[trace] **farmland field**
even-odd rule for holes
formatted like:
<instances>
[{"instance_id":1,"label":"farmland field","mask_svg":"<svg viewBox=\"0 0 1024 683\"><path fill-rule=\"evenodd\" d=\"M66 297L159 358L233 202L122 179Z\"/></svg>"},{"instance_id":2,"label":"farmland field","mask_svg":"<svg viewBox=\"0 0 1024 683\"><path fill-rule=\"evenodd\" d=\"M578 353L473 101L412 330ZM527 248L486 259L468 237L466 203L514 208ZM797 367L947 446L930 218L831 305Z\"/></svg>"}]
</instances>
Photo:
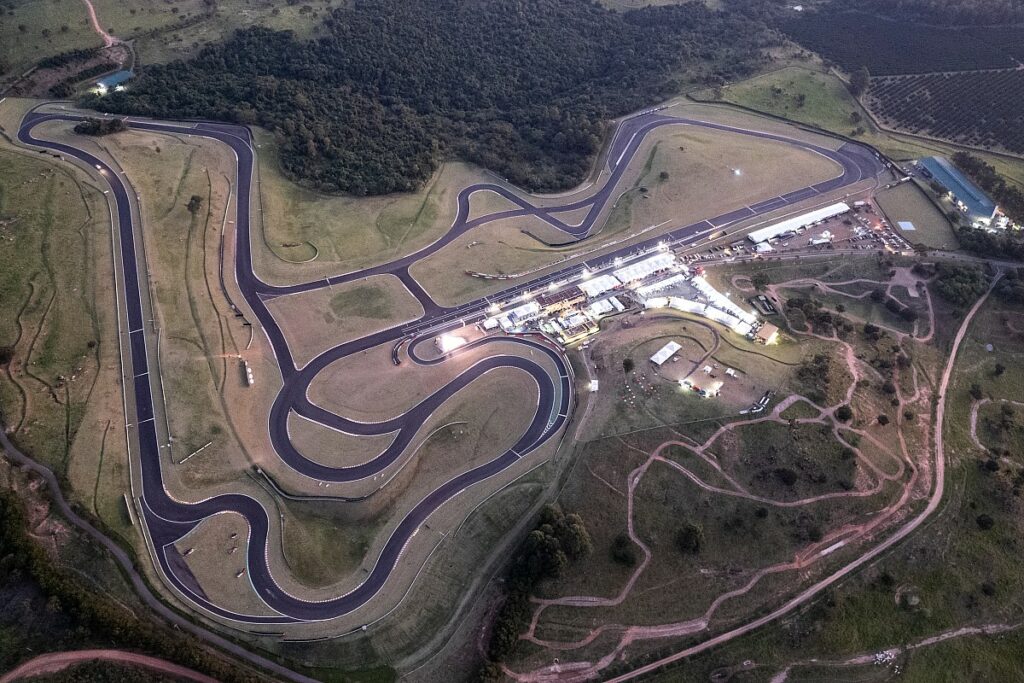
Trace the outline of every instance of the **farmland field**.
<instances>
[{"instance_id":1,"label":"farmland field","mask_svg":"<svg viewBox=\"0 0 1024 683\"><path fill-rule=\"evenodd\" d=\"M883 125L913 133L935 137L974 147L1018 153L1024 152L1024 111L1020 107L1024 92L1024 70L1007 70L967 73L890 76L873 79L865 103Z\"/></svg>"},{"instance_id":2,"label":"farmland field","mask_svg":"<svg viewBox=\"0 0 1024 683\"><path fill-rule=\"evenodd\" d=\"M940 28L895 21L863 13L819 11L785 23L782 28L792 39L834 61L850 72L865 65L872 74L881 75L1006 68L1015 67L1024 30L1011 27L994 30L975 28Z\"/></svg>"}]
</instances>

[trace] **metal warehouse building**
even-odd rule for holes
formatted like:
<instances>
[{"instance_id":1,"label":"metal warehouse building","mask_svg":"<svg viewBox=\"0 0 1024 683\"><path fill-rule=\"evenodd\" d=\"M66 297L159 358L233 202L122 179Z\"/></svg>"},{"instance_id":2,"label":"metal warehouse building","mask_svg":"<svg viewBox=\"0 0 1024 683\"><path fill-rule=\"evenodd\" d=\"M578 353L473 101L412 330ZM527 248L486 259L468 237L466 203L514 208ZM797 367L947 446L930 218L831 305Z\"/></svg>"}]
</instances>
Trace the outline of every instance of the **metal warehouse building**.
<instances>
[{"instance_id":1,"label":"metal warehouse building","mask_svg":"<svg viewBox=\"0 0 1024 683\"><path fill-rule=\"evenodd\" d=\"M966 213L972 226L990 226L997 212L997 206L986 194L947 160L940 157L929 157L920 160L920 165L927 170L932 178L949 191L957 205Z\"/></svg>"},{"instance_id":2,"label":"metal warehouse building","mask_svg":"<svg viewBox=\"0 0 1024 683\"><path fill-rule=\"evenodd\" d=\"M834 204L751 232L747 235L747 239L756 244L762 243L786 233L849 212L850 208L846 203L841 202Z\"/></svg>"}]
</instances>

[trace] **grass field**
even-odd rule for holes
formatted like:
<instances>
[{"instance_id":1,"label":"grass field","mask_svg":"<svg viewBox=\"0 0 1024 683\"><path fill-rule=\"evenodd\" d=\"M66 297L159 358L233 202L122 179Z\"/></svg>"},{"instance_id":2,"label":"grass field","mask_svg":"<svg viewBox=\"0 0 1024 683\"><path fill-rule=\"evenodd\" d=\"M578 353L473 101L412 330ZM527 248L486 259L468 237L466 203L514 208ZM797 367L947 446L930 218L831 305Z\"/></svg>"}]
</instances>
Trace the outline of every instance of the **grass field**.
<instances>
[{"instance_id":1,"label":"grass field","mask_svg":"<svg viewBox=\"0 0 1024 683\"><path fill-rule=\"evenodd\" d=\"M304 364L320 353L339 344L418 318L423 312L422 307L397 278L389 275L381 275L369 279L334 287L325 287L315 291L278 298L269 302L268 307L281 326L297 363Z\"/></svg>"},{"instance_id":2,"label":"grass field","mask_svg":"<svg viewBox=\"0 0 1024 683\"><path fill-rule=\"evenodd\" d=\"M1019 601L1024 590L1019 568L1020 499L1016 494L1024 467L1016 458L999 458L997 470L981 466L989 456L973 446L969 433L969 414L974 401L968 389L978 383L987 397L1012 399L1021 380L1019 368L1024 349L1013 326L1024 312L997 299L989 302L980 312L965 341L947 397L946 428L947 483L944 502L930 522L874 565L863 569L803 609L762 630L686 661L685 667L665 670L653 681L705 681L712 672L751 658L758 666L750 672L736 672L733 681L765 681L792 664L815 658L831 661L903 646L965 626L981 624L1020 624ZM890 680L895 677L916 681L1013 680L1020 678L1019 647L1020 631L1004 635L962 637L901 653L891 665L793 667L787 681L863 681ZM982 514L992 517L992 527L986 530L977 521ZM1008 369L999 376L993 370L998 362ZM945 362L939 353L925 364Z\"/></svg>"},{"instance_id":3,"label":"grass field","mask_svg":"<svg viewBox=\"0 0 1024 683\"><path fill-rule=\"evenodd\" d=\"M621 240L637 234L648 238L672 228L691 224L834 176L841 172L837 165L823 157L776 142L755 139L731 133L688 127L668 127L654 131L640 148L616 190L617 199L599 220L600 229L589 248L609 240ZM522 232L524 228L536 232L538 221L534 220L508 220L482 226L414 265L411 271L438 302L449 305L509 286L509 281L482 280L467 275L467 253L471 254L472 271L497 274L532 273L546 266L557 264L588 247L587 243L560 249L548 248ZM705 109L679 109L680 113L710 113ZM775 172L780 165L789 169L785 175Z\"/></svg>"},{"instance_id":4,"label":"grass field","mask_svg":"<svg viewBox=\"0 0 1024 683\"><path fill-rule=\"evenodd\" d=\"M117 38L134 41L134 47L142 63L156 63L191 57L203 46L221 41L236 29L258 24L280 30L290 30L304 37L312 37L330 8L341 4L335 0L322 0L306 5L292 4L284 5L267 0L220 0L216 3L205 3L200 0L165 0L155 3L138 0L92 0L101 26ZM0 83L22 73L40 59L69 50L102 46L103 42L93 29L83 0L48 0L41 2L23 0L12 3L0 25L0 63L7 65L0 73Z\"/></svg>"},{"instance_id":5,"label":"grass field","mask_svg":"<svg viewBox=\"0 0 1024 683\"><path fill-rule=\"evenodd\" d=\"M255 268L264 278L275 281L293 281L340 273L386 261L420 248L440 237L455 217L457 193L466 185L486 179L478 171L464 164L445 164L421 193L368 198L328 195L303 188L284 178L279 171L271 135L257 132L260 186L262 199L262 234L264 247L254 249Z\"/></svg>"},{"instance_id":6,"label":"grass field","mask_svg":"<svg viewBox=\"0 0 1024 683\"><path fill-rule=\"evenodd\" d=\"M902 160L934 155L950 155L960 147L947 143L928 140L879 129L872 123L863 107L853 99L844 83L834 75L815 68L796 66L783 69L732 84L723 89L723 101L819 127L843 135L849 135L856 127L864 127L864 132L857 138L876 147L893 158ZM976 154L995 166L998 172L1024 187L1024 160L972 150ZM694 98L704 101L713 99L713 91L705 90L694 94ZM805 97L804 107L796 106L800 94ZM856 112L862 119L855 124L850 116ZM781 94L773 94L773 87L782 90Z\"/></svg>"},{"instance_id":7,"label":"grass field","mask_svg":"<svg viewBox=\"0 0 1024 683\"><path fill-rule=\"evenodd\" d=\"M249 536L249 528L244 518L235 513L222 513L204 520L192 532L175 542L176 550L184 556L185 563L207 595L214 596L218 604L243 614L260 615L275 614L258 597L246 572L246 555Z\"/></svg>"},{"instance_id":8,"label":"grass field","mask_svg":"<svg viewBox=\"0 0 1024 683\"><path fill-rule=\"evenodd\" d=\"M816 125L831 131L849 134L861 124L859 117L864 117L861 107L851 95L843 83L831 75L803 67L788 67L730 85L722 89L724 101L740 105L800 122ZM696 94L703 98L710 94L705 91Z\"/></svg>"},{"instance_id":9,"label":"grass field","mask_svg":"<svg viewBox=\"0 0 1024 683\"><path fill-rule=\"evenodd\" d=\"M68 50L102 46L103 42L93 30L88 18L85 5L81 0L49 0L45 2L18 1L9 9L5 7L3 21L0 21L0 63L6 65L6 69L0 69L0 84L5 82L22 73L40 59Z\"/></svg>"},{"instance_id":10,"label":"grass field","mask_svg":"<svg viewBox=\"0 0 1024 683\"><path fill-rule=\"evenodd\" d=\"M101 192L79 174L0 145L0 345L13 348L13 362L0 373L0 413L16 441L24 450L67 477L71 488L65 493L101 519L115 533L134 541L122 497L128 485L113 295L109 216Z\"/></svg>"},{"instance_id":11,"label":"grass field","mask_svg":"<svg viewBox=\"0 0 1024 683\"><path fill-rule=\"evenodd\" d=\"M930 248L948 250L955 250L960 246L948 219L917 184L911 182L902 184L878 194L876 200L894 227L898 229L911 244L923 244ZM910 221L914 227L914 231L905 231L899 228L899 222Z\"/></svg>"}]
</instances>

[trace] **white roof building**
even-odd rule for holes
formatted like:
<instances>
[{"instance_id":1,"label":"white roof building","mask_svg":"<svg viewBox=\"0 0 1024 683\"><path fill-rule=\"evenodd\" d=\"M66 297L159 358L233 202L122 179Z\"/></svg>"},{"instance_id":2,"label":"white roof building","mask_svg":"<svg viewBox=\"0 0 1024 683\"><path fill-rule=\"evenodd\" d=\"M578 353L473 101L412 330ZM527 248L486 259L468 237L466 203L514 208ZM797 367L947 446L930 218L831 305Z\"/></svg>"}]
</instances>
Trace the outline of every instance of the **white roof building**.
<instances>
[{"instance_id":1,"label":"white roof building","mask_svg":"<svg viewBox=\"0 0 1024 683\"><path fill-rule=\"evenodd\" d=\"M676 265L676 261L674 255L668 252L662 252L612 272L614 276L622 283L627 283L645 278L656 273L669 269Z\"/></svg>"},{"instance_id":2,"label":"white roof building","mask_svg":"<svg viewBox=\"0 0 1024 683\"><path fill-rule=\"evenodd\" d=\"M586 294L588 298L592 298L621 285L620 281L612 275L607 274L591 279L580 282L578 286Z\"/></svg>"},{"instance_id":3,"label":"white roof building","mask_svg":"<svg viewBox=\"0 0 1024 683\"><path fill-rule=\"evenodd\" d=\"M665 289L685 280L687 276L682 274L676 274L649 284L639 287L635 290L638 295L642 297L646 297L651 294Z\"/></svg>"},{"instance_id":4,"label":"white roof building","mask_svg":"<svg viewBox=\"0 0 1024 683\"><path fill-rule=\"evenodd\" d=\"M508 331L515 328L539 315L541 309L539 305L536 301L531 301L510 311L499 319L499 323L504 331Z\"/></svg>"},{"instance_id":5,"label":"white roof building","mask_svg":"<svg viewBox=\"0 0 1024 683\"><path fill-rule=\"evenodd\" d=\"M671 341L664 346L649 359L656 365L660 366L675 354L681 347L678 343Z\"/></svg>"},{"instance_id":6,"label":"white roof building","mask_svg":"<svg viewBox=\"0 0 1024 683\"><path fill-rule=\"evenodd\" d=\"M588 311L594 318L609 313L615 309L611 302L607 298L593 303L588 306Z\"/></svg>"},{"instance_id":7,"label":"white roof building","mask_svg":"<svg viewBox=\"0 0 1024 683\"><path fill-rule=\"evenodd\" d=\"M753 231L747 235L747 239L755 244L761 243L788 232L849 212L851 208L846 203L841 202L785 220L779 223Z\"/></svg>"},{"instance_id":8,"label":"white roof building","mask_svg":"<svg viewBox=\"0 0 1024 683\"><path fill-rule=\"evenodd\" d=\"M702 276L696 276L690 281L709 301L709 305L721 310L742 321L750 325L756 322L756 317L752 312L746 311L733 302L730 298L722 294L712 286Z\"/></svg>"}]
</instances>

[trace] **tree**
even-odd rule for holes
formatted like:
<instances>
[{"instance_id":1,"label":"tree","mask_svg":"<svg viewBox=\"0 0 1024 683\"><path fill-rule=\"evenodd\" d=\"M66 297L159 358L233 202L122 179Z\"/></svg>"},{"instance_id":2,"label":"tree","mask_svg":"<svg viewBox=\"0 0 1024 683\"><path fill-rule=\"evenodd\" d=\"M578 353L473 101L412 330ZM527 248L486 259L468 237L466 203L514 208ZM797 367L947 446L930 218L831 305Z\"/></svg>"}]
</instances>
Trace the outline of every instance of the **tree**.
<instances>
[{"instance_id":1,"label":"tree","mask_svg":"<svg viewBox=\"0 0 1024 683\"><path fill-rule=\"evenodd\" d=\"M992 529L994 527L995 521L990 515L983 513L976 518L976 523L979 529L985 531Z\"/></svg>"},{"instance_id":2,"label":"tree","mask_svg":"<svg viewBox=\"0 0 1024 683\"><path fill-rule=\"evenodd\" d=\"M617 535L614 540L610 549L610 553L612 560L619 564L629 567L635 566L637 559L635 545L630 538L626 534L622 533Z\"/></svg>"},{"instance_id":3,"label":"tree","mask_svg":"<svg viewBox=\"0 0 1024 683\"><path fill-rule=\"evenodd\" d=\"M884 414L880 414L877 418L877 422L882 426L886 426L890 421L889 417Z\"/></svg>"},{"instance_id":4,"label":"tree","mask_svg":"<svg viewBox=\"0 0 1024 683\"><path fill-rule=\"evenodd\" d=\"M870 73L866 66L862 66L850 75L850 88L851 92L855 97L859 97L866 92L870 84Z\"/></svg>"},{"instance_id":5,"label":"tree","mask_svg":"<svg viewBox=\"0 0 1024 683\"><path fill-rule=\"evenodd\" d=\"M996 363L994 370L995 376L1000 376L1004 373L1006 369L1004 365L1000 363Z\"/></svg>"},{"instance_id":6,"label":"tree","mask_svg":"<svg viewBox=\"0 0 1024 683\"><path fill-rule=\"evenodd\" d=\"M973 382L969 390L970 395L976 400L981 400L983 397L983 391L980 385Z\"/></svg>"},{"instance_id":7,"label":"tree","mask_svg":"<svg viewBox=\"0 0 1024 683\"><path fill-rule=\"evenodd\" d=\"M191 214L196 215L199 211L203 203L203 198L199 195L192 195L187 205L187 209Z\"/></svg>"},{"instance_id":8,"label":"tree","mask_svg":"<svg viewBox=\"0 0 1024 683\"><path fill-rule=\"evenodd\" d=\"M796 472L788 468L778 468L774 470L775 477L786 486L792 486L797 482L798 478Z\"/></svg>"},{"instance_id":9,"label":"tree","mask_svg":"<svg viewBox=\"0 0 1024 683\"><path fill-rule=\"evenodd\" d=\"M0 367L6 366L13 360L14 354L14 348L11 346L0 346Z\"/></svg>"},{"instance_id":10,"label":"tree","mask_svg":"<svg viewBox=\"0 0 1024 683\"><path fill-rule=\"evenodd\" d=\"M635 364L633 360L627 357L622 362L622 366L624 373L629 374L634 370Z\"/></svg>"},{"instance_id":11,"label":"tree","mask_svg":"<svg viewBox=\"0 0 1024 683\"><path fill-rule=\"evenodd\" d=\"M751 276L751 282L756 291L762 291L766 288L770 281L767 275L761 272L758 272Z\"/></svg>"},{"instance_id":12,"label":"tree","mask_svg":"<svg viewBox=\"0 0 1024 683\"><path fill-rule=\"evenodd\" d=\"M89 117L75 125L73 129L75 133L83 135L102 136L124 131L128 128L125 120L120 118L106 119L101 119Z\"/></svg>"},{"instance_id":13,"label":"tree","mask_svg":"<svg viewBox=\"0 0 1024 683\"><path fill-rule=\"evenodd\" d=\"M677 532L676 537L676 544L680 551L686 554L696 554L700 551L704 541L704 531L701 525L691 521L687 521Z\"/></svg>"},{"instance_id":14,"label":"tree","mask_svg":"<svg viewBox=\"0 0 1024 683\"><path fill-rule=\"evenodd\" d=\"M669 179L670 175L668 171L663 170L659 174L659 180L663 182Z\"/></svg>"}]
</instances>

